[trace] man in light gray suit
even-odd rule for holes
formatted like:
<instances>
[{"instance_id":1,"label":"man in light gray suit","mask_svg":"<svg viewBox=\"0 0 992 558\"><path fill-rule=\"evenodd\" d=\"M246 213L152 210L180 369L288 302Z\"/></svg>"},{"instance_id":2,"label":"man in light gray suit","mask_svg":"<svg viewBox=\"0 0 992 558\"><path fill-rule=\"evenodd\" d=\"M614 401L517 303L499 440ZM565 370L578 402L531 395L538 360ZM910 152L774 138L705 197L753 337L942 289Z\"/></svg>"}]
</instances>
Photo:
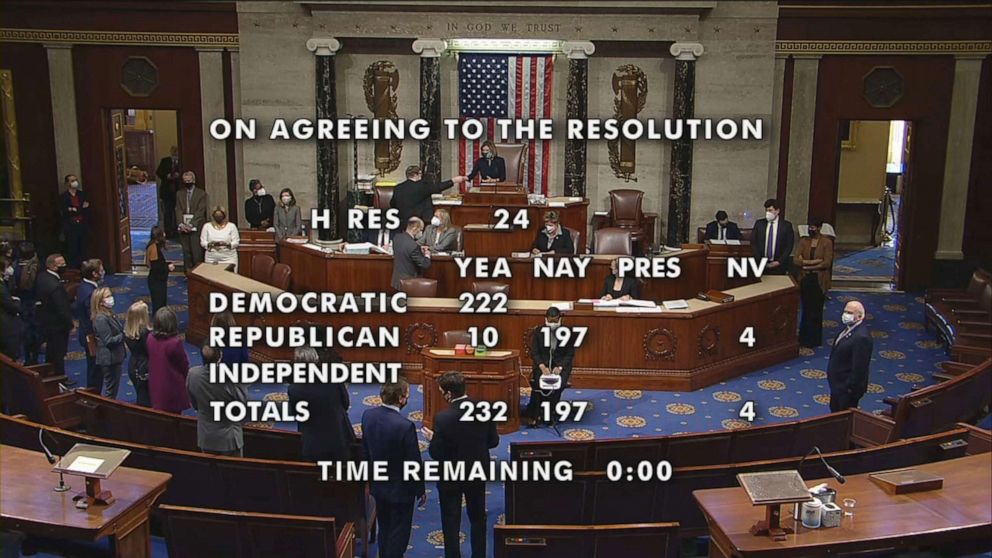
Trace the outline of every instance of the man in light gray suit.
<instances>
[{"instance_id":1,"label":"man in light gray suit","mask_svg":"<svg viewBox=\"0 0 992 558\"><path fill-rule=\"evenodd\" d=\"M203 249L200 243L201 228L207 223L208 200L205 191L196 187L196 176L192 171L185 171L182 176L183 184L176 194L175 216L183 253L185 272L190 272L195 266L204 261Z\"/></svg>"},{"instance_id":2,"label":"man in light gray suit","mask_svg":"<svg viewBox=\"0 0 992 558\"><path fill-rule=\"evenodd\" d=\"M393 242L393 251L394 263L391 284L394 289L400 290L400 280L408 278L419 277L423 271L430 267L431 263L428 247L418 245L417 240L423 234L424 222L418 217L410 217L407 222L407 226L405 231L397 235Z\"/></svg>"},{"instance_id":3,"label":"man in light gray suit","mask_svg":"<svg viewBox=\"0 0 992 558\"><path fill-rule=\"evenodd\" d=\"M205 345L202 349L203 365L190 368L187 378L187 388L192 406L197 411L198 443L199 448L206 453L238 457L243 456L243 429L241 423L229 421L222 416L221 420L214 420L214 411L209 402L215 401L227 403L236 401L247 403L247 397L245 389L242 385L229 383L210 383L209 378L209 365L221 363L222 351Z\"/></svg>"}]
</instances>

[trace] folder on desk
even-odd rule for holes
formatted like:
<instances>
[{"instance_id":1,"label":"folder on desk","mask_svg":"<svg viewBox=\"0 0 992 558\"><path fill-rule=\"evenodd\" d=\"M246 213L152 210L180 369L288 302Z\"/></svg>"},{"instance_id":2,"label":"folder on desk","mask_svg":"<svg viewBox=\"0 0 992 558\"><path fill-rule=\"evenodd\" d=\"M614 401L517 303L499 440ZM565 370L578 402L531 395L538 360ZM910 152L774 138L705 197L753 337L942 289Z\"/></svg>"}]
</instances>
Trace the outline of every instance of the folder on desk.
<instances>
[{"instance_id":1,"label":"folder on desk","mask_svg":"<svg viewBox=\"0 0 992 558\"><path fill-rule=\"evenodd\" d=\"M724 292L713 289L707 291L701 292L697 295L698 299L719 303L729 303L735 300L734 296Z\"/></svg>"}]
</instances>

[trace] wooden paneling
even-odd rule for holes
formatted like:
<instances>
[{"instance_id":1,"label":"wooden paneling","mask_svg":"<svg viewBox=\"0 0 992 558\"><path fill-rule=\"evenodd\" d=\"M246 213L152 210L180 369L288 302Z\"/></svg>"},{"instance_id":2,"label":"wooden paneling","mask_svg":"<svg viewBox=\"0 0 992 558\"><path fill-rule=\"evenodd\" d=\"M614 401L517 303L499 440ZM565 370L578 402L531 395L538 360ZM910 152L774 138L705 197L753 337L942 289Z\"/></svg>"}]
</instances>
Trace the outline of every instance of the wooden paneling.
<instances>
[{"instance_id":1,"label":"wooden paneling","mask_svg":"<svg viewBox=\"0 0 992 558\"><path fill-rule=\"evenodd\" d=\"M983 61L977 105L967 206L963 246L963 251L966 258L988 269L992 268L992 229L987 220L992 213L992 159L989 155L992 151L992 55Z\"/></svg>"},{"instance_id":2,"label":"wooden paneling","mask_svg":"<svg viewBox=\"0 0 992 558\"><path fill-rule=\"evenodd\" d=\"M421 375L424 399L423 426L432 429L435 415L449 405L438 388L438 379L448 371L462 372L465 378L467 395L477 401L504 402L508 405L507 421L497 423L498 434L507 434L519 430L520 422L520 402L519 391L521 380L519 373L519 352L513 350L509 355L495 356L491 355L479 357L471 356L448 356L432 354L431 349L423 349L422 354L424 366Z\"/></svg>"}]
</instances>

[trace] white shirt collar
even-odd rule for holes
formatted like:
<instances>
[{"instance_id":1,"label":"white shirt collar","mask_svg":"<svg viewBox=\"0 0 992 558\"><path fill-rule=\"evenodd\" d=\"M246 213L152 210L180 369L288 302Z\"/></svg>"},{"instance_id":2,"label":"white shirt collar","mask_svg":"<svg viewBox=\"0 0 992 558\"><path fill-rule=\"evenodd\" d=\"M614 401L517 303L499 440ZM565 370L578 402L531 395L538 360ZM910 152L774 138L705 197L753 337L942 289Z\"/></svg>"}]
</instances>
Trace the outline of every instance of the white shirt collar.
<instances>
[{"instance_id":1,"label":"white shirt collar","mask_svg":"<svg viewBox=\"0 0 992 558\"><path fill-rule=\"evenodd\" d=\"M382 406L383 407L394 410L398 413L400 413L400 408L397 406L383 403Z\"/></svg>"},{"instance_id":2,"label":"white shirt collar","mask_svg":"<svg viewBox=\"0 0 992 558\"><path fill-rule=\"evenodd\" d=\"M92 285L97 288L99 288L99 284L89 279L83 279L83 281Z\"/></svg>"},{"instance_id":3,"label":"white shirt collar","mask_svg":"<svg viewBox=\"0 0 992 558\"><path fill-rule=\"evenodd\" d=\"M468 398L467 394L466 394L451 400L450 403L454 403L461 400L466 399Z\"/></svg>"},{"instance_id":4,"label":"white shirt collar","mask_svg":"<svg viewBox=\"0 0 992 558\"><path fill-rule=\"evenodd\" d=\"M56 272L46 268L46 271L51 274L57 278L61 281L61 276Z\"/></svg>"}]
</instances>

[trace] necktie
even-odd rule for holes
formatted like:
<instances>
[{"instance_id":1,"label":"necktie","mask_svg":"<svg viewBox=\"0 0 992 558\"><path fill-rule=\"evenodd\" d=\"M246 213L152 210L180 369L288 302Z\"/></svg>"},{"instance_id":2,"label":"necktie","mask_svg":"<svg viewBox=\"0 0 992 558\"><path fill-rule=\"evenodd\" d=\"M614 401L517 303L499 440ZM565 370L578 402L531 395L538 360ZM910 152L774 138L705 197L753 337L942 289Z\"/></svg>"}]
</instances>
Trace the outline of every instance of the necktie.
<instances>
[{"instance_id":1,"label":"necktie","mask_svg":"<svg viewBox=\"0 0 992 558\"><path fill-rule=\"evenodd\" d=\"M720 240L725 240L726 238L726 228L721 226L720 228L719 237Z\"/></svg>"},{"instance_id":2,"label":"necktie","mask_svg":"<svg viewBox=\"0 0 992 558\"><path fill-rule=\"evenodd\" d=\"M774 226L773 222L770 222L767 229L766 233L766 237L765 257L769 259L774 259Z\"/></svg>"}]
</instances>

